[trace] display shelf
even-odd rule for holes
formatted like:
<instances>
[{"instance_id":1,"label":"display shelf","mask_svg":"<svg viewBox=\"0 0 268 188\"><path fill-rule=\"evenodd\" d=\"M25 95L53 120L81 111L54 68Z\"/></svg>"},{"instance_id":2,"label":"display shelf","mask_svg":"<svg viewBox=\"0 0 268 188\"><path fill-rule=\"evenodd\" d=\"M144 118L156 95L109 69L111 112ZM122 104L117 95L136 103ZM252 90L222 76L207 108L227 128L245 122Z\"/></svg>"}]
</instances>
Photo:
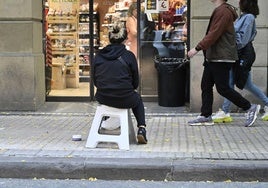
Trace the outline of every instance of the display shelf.
<instances>
[{"instance_id":1,"label":"display shelf","mask_svg":"<svg viewBox=\"0 0 268 188\"><path fill-rule=\"evenodd\" d=\"M47 21L50 22L54 20L55 22L56 20L58 24L59 20L61 21L64 20L69 20L75 22L76 22L77 18L77 17L76 13L75 15L65 16L67 15L58 16L54 15L56 16L52 15L47 15Z\"/></svg>"},{"instance_id":2,"label":"display shelf","mask_svg":"<svg viewBox=\"0 0 268 188\"><path fill-rule=\"evenodd\" d=\"M93 18L93 40L94 47L90 48L90 36L91 38L90 31L90 27L89 22L90 16L88 11L83 12L79 11L79 16L78 32L79 50L79 81L82 82L89 82L90 80L90 49L96 50L98 50L99 46L99 24L98 13L94 11Z\"/></svg>"},{"instance_id":3,"label":"display shelf","mask_svg":"<svg viewBox=\"0 0 268 188\"><path fill-rule=\"evenodd\" d=\"M49 38L49 44L46 50L50 53L49 59L52 59L52 69L60 69L64 70L64 76L59 74L59 72L53 71L58 74L57 77L57 81L60 76L61 83L57 85L54 84L54 89L64 89L65 87L70 88L79 88L79 77L78 54L78 30L77 32L78 24L78 15L76 14L74 15L64 16L59 16L47 15L47 20L48 26L47 35ZM58 65L60 62L61 66ZM66 79L63 81L61 80Z\"/></svg>"}]
</instances>

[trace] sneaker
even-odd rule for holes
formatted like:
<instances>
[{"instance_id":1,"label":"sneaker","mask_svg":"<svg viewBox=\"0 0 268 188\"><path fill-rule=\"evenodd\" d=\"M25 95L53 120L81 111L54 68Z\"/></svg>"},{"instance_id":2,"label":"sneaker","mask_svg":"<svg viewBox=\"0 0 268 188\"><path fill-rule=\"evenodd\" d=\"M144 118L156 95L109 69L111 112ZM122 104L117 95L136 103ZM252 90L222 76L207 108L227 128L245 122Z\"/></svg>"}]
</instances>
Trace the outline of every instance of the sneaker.
<instances>
[{"instance_id":1,"label":"sneaker","mask_svg":"<svg viewBox=\"0 0 268 188\"><path fill-rule=\"evenodd\" d=\"M245 127L249 127L253 125L256 119L260 109L260 105L252 104L251 107L246 114L246 120Z\"/></svg>"},{"instance_id":2,"label":"sneaker","mask_svg":"<svg viewBox=\"0 0 268 188\"><path fill-rule=\"evenodd\" d=\"M197 125L213 125L214 123L211 116L207 117L202 116L198 116L197 119L192 120L187 123L192 126Z\"/></svg>"},{"instance_id":3,"label":"sneaker","mask_svg":"<svg viewBox=\"0 0 268 188\"><path fill-rule=\"evenodd\" d=\"M268 121L268 106L265 106L264 109L264 115L261 117L263 121Z\"/></svg>"},{"instance_id":4,"label":"sneaker","mask_svg":"<svg viewBox=\"0 0 268 188\"><path fill-rule=\"evenodd\" d=\"M143 126L139 126L137 136L138 144L147 144L146 131L145 127Z\"/></svg>"},{"instance_id":5,"label":"sneaker","mask_svg":"<svg viewBox=\"0 0 268 188\"><path fill-rule=\"evenodd\" d=\"M231 116L230 117L230 113L226 113L220 109L218 109L220 110L216 112L215 115L212 116L212 119L214 123L225 123L232 122L233 120Z\"/></svg>"}]
</instances>

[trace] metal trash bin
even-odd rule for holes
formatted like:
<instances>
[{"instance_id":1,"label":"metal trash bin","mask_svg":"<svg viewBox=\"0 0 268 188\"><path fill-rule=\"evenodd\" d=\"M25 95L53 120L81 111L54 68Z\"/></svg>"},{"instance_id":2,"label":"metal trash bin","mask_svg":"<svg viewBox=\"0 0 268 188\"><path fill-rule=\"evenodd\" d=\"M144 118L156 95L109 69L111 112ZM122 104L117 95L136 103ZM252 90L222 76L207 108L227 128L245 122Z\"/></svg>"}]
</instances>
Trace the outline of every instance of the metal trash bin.
<instances>
[{"instance_id":1,"label":"metal trash bin","mask_svg":"<svg viewBox=\"0 0 268 188\"><path fill-rule=\"evenodd\" d=\"M158 102L160 106L169 107L175 107L184 106L185 102L186 77L186 70L184 66L183 65L189 61L187 59L179 58L156 57L155 58L154 60L155 64L155 68L157 69L158 75Z\"/></svg>"}]
</instances>

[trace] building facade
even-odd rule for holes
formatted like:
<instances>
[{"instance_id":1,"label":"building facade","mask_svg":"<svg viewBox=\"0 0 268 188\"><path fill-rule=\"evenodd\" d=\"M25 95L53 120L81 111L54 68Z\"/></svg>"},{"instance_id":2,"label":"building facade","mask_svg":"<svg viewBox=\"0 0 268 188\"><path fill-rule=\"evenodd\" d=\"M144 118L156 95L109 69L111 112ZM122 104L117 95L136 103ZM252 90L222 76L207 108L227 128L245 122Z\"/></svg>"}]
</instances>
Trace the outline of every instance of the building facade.
<instances>
[{"instance_id":1,"label":"building facade","mask_svg":"<svg viewBox=\"0 0 268 188\"><path fill-rule=\"evenodd\" d=\"M30 0L12 0L8 1L0 1L0 38L1 42L0 47L0 84L1 88L0 97L1 98L0 105L0 110L37 110L45 101L45 81L43 45L42 30L42 1Z\"/></svg>"},{"instance_id":2,"label":"building facade","mask_svg":"<svg viewBox=\"0 0 268 188\"><path fill-rule=\"evenodd\" d=\"M0 111L14 111L16 110L35 111L46 102L48 97L47 92L46 73L45 75L46 67L45 68L46 54L44 44L46 39L44 33L44 24L45 20L44 11L44 1L30 0L11 0L7 1L0 1L0 36L1 40L0 47L0 84L2 92L0 94L1 98L0 105ZM268 2L264 0L259 0L260 14L257 19L257 26L258 34L254 42L257 58L252 69L254 82L264 91L267 92L267 70L268 34L267 11L264 10ZM187 2L189 17L189 48L193 47L204 35L208 23L209 17L214 7L210 1L204 0L192 0ZM152 59L154 56L153 51L143 50L142 46L138 46L140 55L138 59L141 67L141 84L140 93L144 97L157 99L157 74ZM189 97L190 95L189 106L191 112L199 112L201 103L201 95L200 84L202 72L202 52L190 61L190 88ZM215 92L214 106L215 110L221 106L222 98ZM256 100L253 96L245 91L241 91L246 97L252 101ZM108 6L116 1L101 1L100 6ZM238 7L238 0L229 0L228 2ZM91 98L95 91L90 91L90 85L87 98ZM147 56L148 52L152 56ZM72 86L76 82L71 82Z\"/></svg>"}]
</instances>

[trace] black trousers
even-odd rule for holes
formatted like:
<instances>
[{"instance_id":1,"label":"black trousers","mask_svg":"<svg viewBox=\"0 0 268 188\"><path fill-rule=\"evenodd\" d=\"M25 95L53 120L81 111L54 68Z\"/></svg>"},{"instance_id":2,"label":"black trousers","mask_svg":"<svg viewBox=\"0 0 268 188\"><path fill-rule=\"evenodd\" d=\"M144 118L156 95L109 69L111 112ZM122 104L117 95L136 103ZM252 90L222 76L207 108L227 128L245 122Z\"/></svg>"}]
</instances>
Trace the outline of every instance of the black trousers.
<instances>
[{"instance_id":1,"label":"black trousers","mask_svg":"<svg viewBox=\"0 0 268 188\"><path fill-rule=\"evenodd\" d=\"M250 102L243 97L236 91L229 86L229 72L233 65L233 63L221 62L217 63L213 62L204 62L204 67L201 84L202 96L202 100L201 115L207 117L212 115L213 97L213 87L215 83L215 85L218 93L224 97L230 100L231 102L244 110L248 110L251 106Z\"/></svg>"},{"instance_id":2,"label":"black trousers","mask_svg":"<svg viewBox=\"0 0 268 188\"><path fill-rule=\"evenodd\" d=\"M146 126L145 119L145 114L144 105L141 97L137 92L133 92L131 96L127 97L116 97L116 98L112 96L110 97L103 95L97 92L96 97L97 101L101 104L117 108L131 108L133 113L135 117L137 122L137 126L143 125Z\"/></svg>"},{"instance_id":3,"label":"black trousers","mask_svg":"<svg viewBox=\"0 0 268 188\"><path fill-rule=\"evenodd\" d=\"M137 121L137 126L143 125L146 126L145 119L145 114L144 105L142 100L140 96L140 98L137 104L137 105L132 108L133 113Z\"/></svg>"}]
</instances>

